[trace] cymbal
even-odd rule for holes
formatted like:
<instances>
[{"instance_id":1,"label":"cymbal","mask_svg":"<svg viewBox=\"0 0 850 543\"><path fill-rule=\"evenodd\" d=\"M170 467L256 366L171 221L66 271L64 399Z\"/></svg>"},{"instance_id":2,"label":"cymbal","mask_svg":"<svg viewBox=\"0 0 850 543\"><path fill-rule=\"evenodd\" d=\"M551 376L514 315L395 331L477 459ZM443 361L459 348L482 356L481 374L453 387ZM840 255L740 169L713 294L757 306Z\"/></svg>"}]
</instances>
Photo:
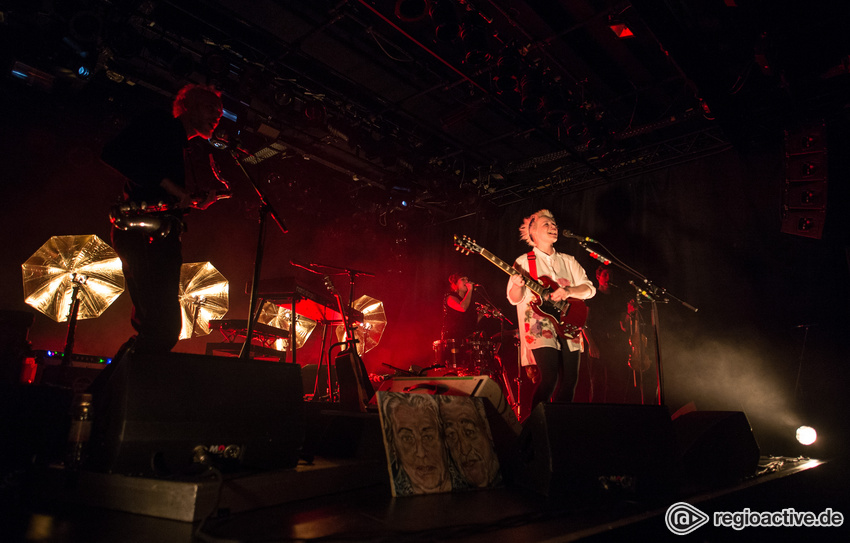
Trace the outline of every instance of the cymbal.
<instances>
[{"instance_id":1,"label":"cymbal","mask_svg":"<svg viewBox=\"0 0 850 543\"><path fill-rule=\"evenodd\" d=\"M76 319L86 319L99 317L124 291L125 283L120 259L111 247L96 235L69 235L65 236L53 236L22 264L23 288L26 303L57 322L69 321L75 287L79 303Z\"/></svg>"},{"instance_id":2,"label":"cymbal","mask_svg":"<svg viewBox=\"0 0 850 543\"><path fill-rule=\"evenodd\" d=\"M182 318L182 326L180 340L209 334L211 330L209 322L223 317L229 309L229 284L225 277L209 262L199 262L195 263L184 263L181 268L179 296Z\"/></svg>"}]
</instances>

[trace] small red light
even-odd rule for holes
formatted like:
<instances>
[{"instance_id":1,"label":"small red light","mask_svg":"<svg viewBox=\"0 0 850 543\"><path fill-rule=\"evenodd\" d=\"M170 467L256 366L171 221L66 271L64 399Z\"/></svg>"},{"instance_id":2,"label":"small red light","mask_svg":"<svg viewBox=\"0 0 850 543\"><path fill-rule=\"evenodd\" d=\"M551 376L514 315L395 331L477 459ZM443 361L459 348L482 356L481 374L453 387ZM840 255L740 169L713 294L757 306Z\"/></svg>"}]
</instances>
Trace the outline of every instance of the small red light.
<instances>
[{"instance_id":1,"label":"small red light","mask_svg":"<svg viewBox=\"0 0 850 543\"><path fill-rule=\"evenodd\" d=\"M634 37L634 34L626 24L622 23L613 23L608 26L614 33L617 37L622 39L632 37Z\"/></svg>"}]
</instances>

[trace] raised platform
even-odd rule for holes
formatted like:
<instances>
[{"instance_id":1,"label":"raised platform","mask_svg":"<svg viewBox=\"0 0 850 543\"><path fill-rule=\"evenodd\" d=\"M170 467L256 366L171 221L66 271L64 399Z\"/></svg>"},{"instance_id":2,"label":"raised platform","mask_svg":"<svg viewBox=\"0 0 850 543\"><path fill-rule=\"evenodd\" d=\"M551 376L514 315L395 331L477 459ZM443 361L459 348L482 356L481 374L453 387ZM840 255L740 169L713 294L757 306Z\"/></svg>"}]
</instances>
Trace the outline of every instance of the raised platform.
<instances>
[{"instance_id":1,"label":"raised platform","mask_svg":"<svg viewBox=\"0 0 850 543\"><path fill-rule=\"evenodd\" d=\"M61 468L47 468L35 489L38 494L64 502L186 522L196 522L215 512L223 511L234 514L376 485L389 485L387 468L385 462L367 462L360 460L315 458L310 464L302 462L293 469L266 472L216 475L212 471L196 480L169 480L82 471L70 476Z\"/></svg>"},{"instance_id":2,"label":"raised platform","mask_svg":"<svg viewBox=\"0 0 850 543\"><path fill-rule=\"evenodd\" d=\"M758 473L742 482L682 492L663 500L638 501L613 495L607 500L574 503L551 499L510 486L493 490L392 498L387 480L367 485L370 475L356 473L373 469L358 463L316 461L314 466L300 466L283 474L275 472L225 479L219 504L215 504L216 481L195 485L117 477L82 477L76 490L63 489L64 477L56 471L52 486L37 490L38 500L24 508L12 507L8 534L17 542L35 526L46 525L45 534L67 543L89 543L123 541L193 542L198 541L453 541L469 543L528 541L615 543L622 541L678 541L665 524L665 514L675 502L685 501L710 516L717 511L810 511L818 514L828 509L847 515L850 511L846 489L850 465L845 457L825 462L801 458L761 457ZM847 527L748 527L742 530L708 524L699 528L693 535L703 541L746 542L761 541L840 540ZM127 505L135 499L152 511L150 500L158 500L160 509L177 508L196 522L133 512ZM384 477L382 465L373 467Z\"/></svg>"}]
</instances>

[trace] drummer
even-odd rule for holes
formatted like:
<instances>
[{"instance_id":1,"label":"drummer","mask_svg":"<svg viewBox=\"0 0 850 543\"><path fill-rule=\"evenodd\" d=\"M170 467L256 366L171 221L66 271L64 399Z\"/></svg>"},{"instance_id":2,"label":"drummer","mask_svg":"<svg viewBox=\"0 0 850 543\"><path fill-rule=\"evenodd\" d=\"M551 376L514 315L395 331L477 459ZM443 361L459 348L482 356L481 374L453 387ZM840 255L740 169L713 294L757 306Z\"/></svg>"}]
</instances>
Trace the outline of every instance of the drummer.
<instances>
[{"instance_id":1,"label":"drummer","mask_svg":"<svg viewBox=\"0 0 850 543\"><path fill-rule=\"evenodd\" d=\"M459 344L471 337L478 331L479 316L474 302L476 285L470 282L467 276L456 273L449 276L448 280L452 289L444 294L443 305L443 324L441 336L442 341L453 340Z\"/></svg>"}]
</instances>

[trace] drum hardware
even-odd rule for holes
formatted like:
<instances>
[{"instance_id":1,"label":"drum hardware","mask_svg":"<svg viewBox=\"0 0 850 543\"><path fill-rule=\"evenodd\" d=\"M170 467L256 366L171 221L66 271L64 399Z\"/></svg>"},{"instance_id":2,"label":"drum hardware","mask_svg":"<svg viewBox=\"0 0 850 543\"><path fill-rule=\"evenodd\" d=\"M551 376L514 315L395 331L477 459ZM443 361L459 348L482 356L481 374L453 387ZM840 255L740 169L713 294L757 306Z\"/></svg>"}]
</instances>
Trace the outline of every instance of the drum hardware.
<instances>
[{"instance_id":1,"label":"drum hardware","mask_svg":"<svg viewBox=\"0 0 850 543\"><path fill-rule=\"evenodd\" d=\"M516 350L517 362L517 371L516 376L513 380L516 386L516 395L514 396L513 389L507 374L504 370L504 366L501 358L498 354L493 355L498 362L500 371L499 381L504 388L506 399L516 415L518 420L522 421L521 412L521 393L522 383L521 346L518 329L512 329L508 330L503 330L490 338L497 346L496 353L498 353L501 344L512 344Z\"/></svg>"},{"instance_id":2,"label":"drum hardware","mask_svg":"<svg viewBox=\"0 0 850 543\"><path fill-rule=\"evenodd\" d=\"M454 339L446 339L444 340L437 340L432 343L434 354L434 366L444 366L449 372L456 371L460 371L464 369L465 358L465 354L462 348L462 344Z\"/></svg>"},{"instance_id":3,"label":"drum hardware","mask_svg":"<svg viewBox=\"0 0 850 543\"><path fill-rule=\"evenodd\" d=\"M521 347L517 330L508 330L496 334L488 338L476 335L464 340L447 339L432 341L435 364L420 371L419 377L432 369L446 369L440 376L456 376L460 377L487 376L500 385L511 408L519 418L520 413L521 363L519 357ZM514 380L516 384L516 395L509 375L504 369L502 358L498 354L500 346L512 343L517 350L518 360L517 376ZM398 368L392 368L404 373L411 374Z\"/></svg>"}]
</instances>

